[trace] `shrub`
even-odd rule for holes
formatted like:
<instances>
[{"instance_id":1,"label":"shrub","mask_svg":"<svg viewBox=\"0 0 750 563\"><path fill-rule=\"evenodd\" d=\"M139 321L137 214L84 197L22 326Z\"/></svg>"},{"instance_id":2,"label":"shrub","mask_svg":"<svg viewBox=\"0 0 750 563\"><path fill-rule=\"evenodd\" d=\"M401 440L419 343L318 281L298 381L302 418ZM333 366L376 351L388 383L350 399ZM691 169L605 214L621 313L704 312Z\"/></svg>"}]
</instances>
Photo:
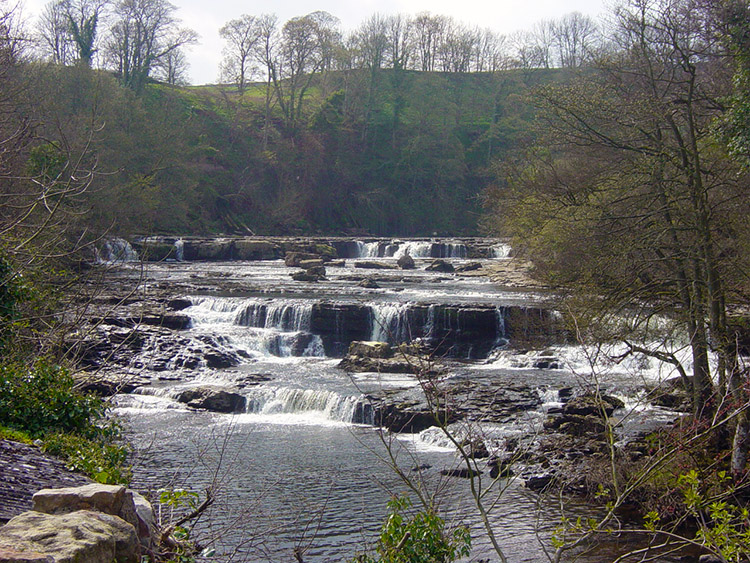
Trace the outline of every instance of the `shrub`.
<instances>
[{"instance_id":1,"label":"shrub","mask_svg":"<svg viewBox=\"0 0 750 563\"><path fill-rule=\"evenodd\" d=\"M42 360L30 368L20 364L9 364L0 367L0 424L13 429L27 432L33 437L37 438L49 432L71 432L91 437L100 432L96 424L104 415L104 405L100 399L79 393L73 389L73 379L65 368Z\"/></svg>"},{"instance_id":2,"label":"shrub","mask_svg":"<svg viewBox=\"0 0 750 563\"><path fill-rule=\"evenodd\" d=\"M361 556L353 561L357 563L448 563L469 555L471 547L471 540L468 529L462 526L450 533L446 532L444 520L431 509L416 512L411 517L407 514L411 507L411 503L406 496L394 498L388 504L389 514L382 528L377 548L378 559L367 556Z\"/></svg>"}]
</instances>

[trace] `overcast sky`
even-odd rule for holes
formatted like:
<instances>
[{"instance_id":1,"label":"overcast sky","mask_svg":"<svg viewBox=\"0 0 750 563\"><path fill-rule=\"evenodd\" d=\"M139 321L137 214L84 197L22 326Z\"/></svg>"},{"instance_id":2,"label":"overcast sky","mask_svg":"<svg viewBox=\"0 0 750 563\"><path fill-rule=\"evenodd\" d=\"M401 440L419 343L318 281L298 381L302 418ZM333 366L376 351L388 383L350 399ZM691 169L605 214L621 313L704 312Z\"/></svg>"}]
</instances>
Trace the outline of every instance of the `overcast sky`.
<instances>
[{"instance_id":1,"label":"overcast sky","mask_svg":"<svg viewBox=\"0 0 750 563\"><path fill-rule=\"evenodd\" d=\"M223 44L217 30L228 21L244 13L255 15L274 12L279 18L280 22L318 10L326 11L339 18L344 32L354 29L371 14L413 14L424 11L450 16L463 23L489 28L497 32L505 34L524 29L529 29L539 20L557 18L569 12L578 11L596 18L605 13L612 0L356 0L281 0L274 3L242 0L172 0L184 25L200 33L200 43L190 48L188 55L190 62L189 76L193 84L216 83ZM24 16L32 23L48 0L22 0Z\"/></svg>"}]
</instances>

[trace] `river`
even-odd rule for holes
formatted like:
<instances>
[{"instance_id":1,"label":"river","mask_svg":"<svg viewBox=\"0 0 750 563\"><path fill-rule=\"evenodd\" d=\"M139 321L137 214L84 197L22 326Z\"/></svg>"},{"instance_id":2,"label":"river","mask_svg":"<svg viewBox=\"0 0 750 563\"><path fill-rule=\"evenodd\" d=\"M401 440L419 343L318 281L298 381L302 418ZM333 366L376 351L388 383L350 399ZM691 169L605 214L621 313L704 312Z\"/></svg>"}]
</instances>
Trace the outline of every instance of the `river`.
<instances>
[{"instance_id":1,"label":"river","mask_svg":"<svg viewBox=\"0 0 750 563\"><path fill-rule=\"evenodd\" d=\"M190 304L180 312L191 317L191 327L179 333L186 343L209 340L240 362L230 367L210 368L207 362L189 364L179 353L172 355L165 370L148 385L114 399L127 435L136 446L133 487L149 492L178 487L201 493L207 486L216 490L217 502L196 529L197 538L226 561L292 561L295 548L307 562L345 561L375 542L390 496L408 493L410 485L437 499L448 525L468 524L474 537L471 561L496 561L473 504L467 480L442 474L462 465L448 439L435 427L418 433L389 433L374 427L362 408L367 394L421 393L413 375L385 373L348 373L336 366L351 340L384 340L394 344L418 338L439 350L444 371L440 380L477 383L522 396L525 408L483 423L480 416L471 425L493 453L511 449L520 437L529 440L539 433L547 410L560 404L559 390L578 387L589 359L584 350L555 335L531 352L515 350L513 343L523 331L524 340L536 339L553 318L546 294L496 286L484 275L424 271L437 253L456 268L470 264L487 266L508 259L507 247L497 240L485 257L468 259L469 250L459 241L402 241L386 245L377 242L350 244L345 262L326 267L326 279L315 283L292 281L283 260L191 262L167 261L142 265L134 261L117 267L120 278L142 277L142 291L171 289ZM543 562L561 515L557 502L544 502L524 485L523 475L495 482L488 497L498 500L490 514L491 523L509 562ZM181 391L201 385L230 386L245 398L244 412L225 414L195 410L176 400ZM652 379L669 376L660 365L641 361L608 368L599 381L632 406L638 403L638 388L632 373ZM638 404L628 424L635 428L668 420L672 413ZM390 265L407 252L416 260L416 270L354 268L355 260L368 258ZM147 368L153 349L133 355L132 372ZM572 499L565 509L591 516L597 510ZM618 549L609 542L607 554L581 555L580 561L605 561ZM373 275L379 288L363 288L356 281ZM396 474L395 464L411 482L409 486ZM485 472L482 486L493 482ZM467 431L457 423L453 428L459 433Z\"/></svg>"}]
</instances>

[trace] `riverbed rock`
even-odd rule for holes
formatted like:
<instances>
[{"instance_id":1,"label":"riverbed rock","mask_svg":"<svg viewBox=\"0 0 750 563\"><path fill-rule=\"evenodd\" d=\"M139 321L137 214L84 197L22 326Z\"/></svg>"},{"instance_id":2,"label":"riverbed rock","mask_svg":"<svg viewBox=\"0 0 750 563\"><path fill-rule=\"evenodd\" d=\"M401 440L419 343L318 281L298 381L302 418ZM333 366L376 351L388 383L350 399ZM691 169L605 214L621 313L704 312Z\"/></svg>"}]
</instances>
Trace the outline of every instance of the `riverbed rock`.
<instances>
[{"instance_id":1,"label":"riverbed rock","mask_svg":"<svg viewBox=\"0 0 750 563\"><path fill-rule=\"evenodd\" d=\"M322 264L322 260L320 255L311 253L295 252L287 252L284 258L285 265L288 267L301 267L301 263L304 261L318 260Z\"/></svg>"},{"instance_id":2,"label":"riverbed rock","mask_svg":"<svg viewBox=\"0 0 750 563\"><path fill-rule=\"evenodd\" d=\"M200 386L183 390L176 397L177 401L188 405L189 407L223 413L243 412L245 408L246 402L245 397L238 393L230 389L214 386Z\"/></svg>"},{"instance_id":3,"label":"riverbed rock","mask_svg":"<svg viewBox=\"0 0 750 563\"><path fill-rule=\"evenodd\" d=\"M354 268L367 269L392 270L398 269L398 266L391 263L384 262L378 261L354 261Z\"/></svg>"},{"instance_id":4,"label":"riverbed rock","mask_svg":"<svg viewBox=\"0 0 750 563\"><path fill-rule=\"evenodd\" d=\"M398 267L404 270L416 269L415 260L408 254L404 254L404 255L398 258L397 263Z\"/></svg>"},{"instance_id":5,"label":"riverbed rock","mask_svg":"<svg viewBox=\"0 0 750 563\"><path fill-rule=\"evenodd\" d=\"M438 272L447 273L451 273L455 271L455 269L453 265L445 260L437 259L425 268L426 271Z\"/></svg>"},{"instance_id":6,"label":"riverbed rock","mask_svg":"<svg viewBox=\"0 0 750 563\"><path fill-rule=\"evenodd\" d=\"M256 261L263 260L272 260L281 258L283 252L279 244L271 241L242 239L233 241L232 249L232 258L238 260Z\"/></svg>"},{"instance_id":7,"label":"riverbed rock","mask_svg":"<svg viewBox=\"0 0 750 563\"><path fill-rule=\"evenodd\" d=\"M313 259L307 259L299 261L299 267L309 271L313 269L322 269L324 276L325 274L324 260L317 258Z\"/></svg>"},{"instance_id":8,"label":"riverbed rock","mask_svg":"<svg viewBox=\"0 0 750 563\"><path fill-rule=\"evenodd\" d=\"M618 398L604 394L598 396L589 393L573 398L566 402L563 408L563 416L573 415L602 417L602 413L605 412L607 416L611 416L616 409L624 407L624 403Z\"/></svg>"},{"instance_id":9,"label":"riverbed rock","mask_svg":"<svg viewBox=\"0 0 750 563\"><path fill-rule=\"evenodd\" d=\"M394 373L417 374L421 372L422 368L418 358L376 358L353 355L346 355L336 366L350 373L363 373L367 372L378 373Z\"/></svg>"},{"instance_id":10,"label":"riverbed rock","mask_svg":"<svg viewBox=\"0 0 750 563\"><path fill-rule=\"evenodd\" d=\"M315 283L325 278L319 274L304 270L301 270L296 272L290 273L290 277L295 281L308 282Z\"/></svg>"},{"instance_id":11,"label":"riverbed rock","mask_svg":"<svg viewBox=\"0 0 750 563\"><path fill-rule=\"evenodd\" d=\"M393 351L391 347L387 342L369 341L354 341L349 345L348 355L372 358L389 358L393 356Z\"/></svg>"},{"instance_id":12,"label":"riverbed rock","mask_svg":"<svg viewBox=\"0 0 750 563\"><path fill-rule=\"evenodd\" d=\"M475 271L483 268L482 264L478 262L472 262L456 267L455 270L457 272L466 272Z\"/></svg>"},{"instance_id":13,"label":"riverbed rock","mask_svg":"<svg viewBox=\"0 0 750 563\"><path fill-rule=\"evenodd\" d=\"M358 286L363 288L370 289L379 289L380 287L375 280L371 277L366 277L360 282L359 282Z\"/></svg>"},{"instance_id":14,"label":"riverbed rock","mask_svg":"<svg viewBox=\"0 0 750 563\"><path fill-rule=\"evenodd\" d=\"M82 510L65 514L46 514L34 511L26 512L12 519L4 527L0 528L0 547L50 555L55 563L136 563L140 561L141 550L134 527L117 516L86 510Z\"/></svg>"}]
</instances>

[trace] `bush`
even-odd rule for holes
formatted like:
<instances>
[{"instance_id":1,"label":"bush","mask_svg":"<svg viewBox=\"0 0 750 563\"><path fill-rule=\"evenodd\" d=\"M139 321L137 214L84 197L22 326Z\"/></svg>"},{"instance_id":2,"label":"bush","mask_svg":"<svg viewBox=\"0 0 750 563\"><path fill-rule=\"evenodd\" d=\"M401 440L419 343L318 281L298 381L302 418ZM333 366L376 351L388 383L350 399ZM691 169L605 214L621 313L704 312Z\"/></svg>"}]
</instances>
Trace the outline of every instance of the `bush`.
<instances>
[{"instance_id":1,"label":"bush","mask_svg":"<svg viewBox=\"0 0 750 563\"><path fill-rule=\"evenodd\" d=\"M73 387L73 379L66 369L43 360L37 362L32 369L20 364L11 364L0 367L0 424L16 430L24 431L36 438L50 432L67 432L93 437L102 430L95 424L104 416L104 405L100 399L76 392Z\"/></svg>"},{"instance_id":2,"label":"bush","mask_svg":"<svg viewBox=\"0 0 750 563\"><path fill-rule=\"evenodd\" d=\"M411 508L411 503L406 496L392 499L388 504L389 514L382 528L377 548L378 559L367 556L361 556L354 560L355 563L448 563L469 555L471 547L471 539L467 527L459 527L449 534L445 529L445 523L432 509L416 512L410 517L406 514Z\"/></svg>"},{"instance_id":3,"label":"bush","mask_svg":"<svg viewBox=\"0 0 750 563\"><path fill-rule=\"evenodd\" d=\"M102 440L96 441L72 434L50 434L44 441L44 451L61 457L65 459L69 469L82 472L90 476L97 482L107 484L118 484L129 483L131 476L130 470L125 465L128 451L123 447Z\"/></svg>"}]
</instances>

